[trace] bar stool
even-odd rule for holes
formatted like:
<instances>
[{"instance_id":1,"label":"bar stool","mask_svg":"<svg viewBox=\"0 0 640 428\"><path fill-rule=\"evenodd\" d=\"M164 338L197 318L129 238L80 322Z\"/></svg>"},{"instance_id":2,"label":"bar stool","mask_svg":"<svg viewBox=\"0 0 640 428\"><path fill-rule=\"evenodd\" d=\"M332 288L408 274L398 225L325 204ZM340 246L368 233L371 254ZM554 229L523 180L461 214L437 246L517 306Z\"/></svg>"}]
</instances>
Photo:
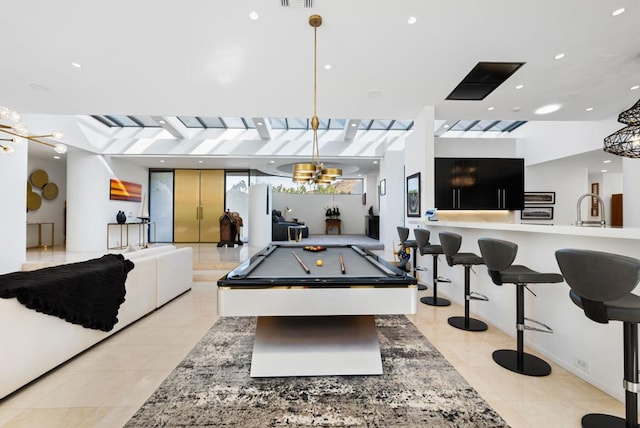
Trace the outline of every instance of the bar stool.
<instances>
[{"instance_id":1,"label":"bar stool","mask_svg":"<svg viewBox=\"0 0 640 428\"><path fill-rule=\"evenodd\" d=\"M487 324L479 320L470 317L469 312L470 300L475 300L488 301L487 297L478 293L470 291L470 274L471 266L484 264L483 259L479 256L473 253L458 253L462 240L461 236L457 234L449 232L439 232L440 244L441 245L449 266L459 265L463 265L465 269L465 313L464 317L449 317L448 323L457 328L469 331L483 331L488 329Z\"/></svg>"},{"instance_id":2,"label":"bar stool","mask_svg":"<svg viewBox=\"0 0 640 428\"><path fill-rule=\"evenodd\" d=\"M420 301L425 304L433 306L450 306L450 301L446 299L437 297L437 288L438 282L451 282L450 280L438 277L437 270L438 255L444 254L443 250L441 245L434 245L430 244L430 232L429 230L417 228L413 230L415 235L418 249L421 255L429 254L433 256L432 280L433 288L433 297L426 296L419 299ZM427 270L424 268L417 267L417 270Z\"/></svg>"},{"instance_id":3,"label":"bar stool","mask_svg":"<svg viewBox=\"0 0 640 428\"><path fill-rule=\"evenodd\" d=\"M517 350L510 350L504 349L493 351L493 360L502 367L514 372L531 376L548 376L551 372L551 366L545 361L536 356L524 352L524 331L529 330L548 333L553 333L552 329L548 326L524 316L524 289L535 295L527 286L528 284L559 283L563 281L562 275L555 273L540 273L525 266L512 264L516 257L518 245L512 242L488 238L480 238L478 242L480 250L489 274L495 285L502 285L507 283L516 284L516 317L517 339ZM526 325L525 321L535 324L536 327Z\"/></svg>"},{"instance_id":4,"label":"bar stool","mask_svg":"<svg viewBox=\"0 0 640 428\"><path fill-rule=\"evenodd\" d=\"M638 391L640 387L638 372L638 322L640 322L640 297L631 293L640 280L640 260L625 256L588 250L568 249L559 249L555 254L560 269L570 287L570 297L574 304L582 308L586 316L593 321L606 324L610 320L622 321L624 334L624 359L625 419L605 414L588 414L582 417L582 427L638 427Z\"/></svg>"},{"instance_id":5,"label":"bar stool","mask_svg":"<svg viewBox=\"0 0 640 428\"><path fill-rule=\"evenodd\" d=\"M409 247L412 254L412 268L411 272L412 276L416 276L417 263L416 256L417 242L414 240L408 240L409 234L409 229L405 227L399 226L397 228L401 246L401 251ZM404 270L407 270L405 266L408 261L401 261L398 267ZM418 284L418 290L425 290L428 288L423 284Z\"/></svg>"}]
</instances>

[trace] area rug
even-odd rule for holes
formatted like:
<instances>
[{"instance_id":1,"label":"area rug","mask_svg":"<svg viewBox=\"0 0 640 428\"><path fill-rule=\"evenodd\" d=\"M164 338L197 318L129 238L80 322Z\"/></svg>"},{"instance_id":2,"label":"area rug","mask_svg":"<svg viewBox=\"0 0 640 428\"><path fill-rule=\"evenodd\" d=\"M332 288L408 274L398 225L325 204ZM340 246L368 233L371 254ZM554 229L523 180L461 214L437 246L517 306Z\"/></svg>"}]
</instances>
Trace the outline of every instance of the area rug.
<instances>
[{"instance_id":1,"label":"area rug","mask_svg":"<svg viewBox=\"0 0 640 428\"><path fill-rule=\"evenodd\" d=\"M225 317L220 319L128 422L125 427L270 427L294 426L345 427L507 427L506 423L478 394L430 343L405 316L377 316L376 321L383 363L384 374L380 376L350 376L249 378L252 348L257 319L248 317Z\"/></svg>"}]
</instances>

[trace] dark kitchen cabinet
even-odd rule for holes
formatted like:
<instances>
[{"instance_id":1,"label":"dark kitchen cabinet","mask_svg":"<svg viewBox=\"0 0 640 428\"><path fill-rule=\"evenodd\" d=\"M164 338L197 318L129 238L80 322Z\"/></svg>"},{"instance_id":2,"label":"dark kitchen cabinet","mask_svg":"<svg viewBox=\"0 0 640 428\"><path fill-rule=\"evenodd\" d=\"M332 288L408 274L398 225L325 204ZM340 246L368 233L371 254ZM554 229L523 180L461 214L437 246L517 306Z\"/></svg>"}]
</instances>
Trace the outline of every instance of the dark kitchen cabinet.
<instances>
[{"instance_id":1,"label":"dark kitchen cabinet","mask_svg":"<svg viewBox=\"0 0 640 428\"><path fill-rule=\"evenodd\" d=\"M476 194L475 190L477 178L477 159L440 158L435 158L435 200L437 209L473 209L476 204Z\"/></svg>"},{"instance_id":2,"label":"dark kitchen cabinet","mask_svg":"<svg viewBox=\"0 0 640 428\"><path fill-rule=\"evenodd\" d=\"M470 210L518 210L523 208L524 186L524 159L482 158L435 158L435 202L438 209L445 210L449 209Z\"/></svg>"}]
</instances>

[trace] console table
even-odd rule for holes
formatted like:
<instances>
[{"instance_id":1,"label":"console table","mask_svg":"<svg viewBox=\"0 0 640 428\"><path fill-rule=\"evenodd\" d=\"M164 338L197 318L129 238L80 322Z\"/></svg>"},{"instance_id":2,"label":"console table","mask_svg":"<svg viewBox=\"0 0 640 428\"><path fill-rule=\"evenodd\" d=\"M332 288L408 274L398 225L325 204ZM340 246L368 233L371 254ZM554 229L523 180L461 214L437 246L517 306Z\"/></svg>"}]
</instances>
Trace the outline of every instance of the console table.
<instances>
[{"instance_id":1,"label":"console table","mask_svg":"<svg viewBox=\"0 0 640 428\"><path fill-rule=\"evenodd\" d=\"M153 242L156 242L156 226L155 222L136 222L132 223L107 223L107 249L122 249L129 246L129 228L133 226L138 228L138 246L145 246L146 242L144 235L146 231L145 230L146 225L153 229ZM110 229L113 227L119 227L119 234L120 238L114 247L110 245Z\"/></svg>"},{"instance_id":2,"label":"console table","mask_svg":"<svg viewBox=\"0 0 640 428\"><path fill-rule=\"evenodd\" d=\"M54 245L54 222L46 222L44 223L40 222L38 223L27 223L27 226L37 226L38 240L38 245L36 246L26 247L29 248L46 248L48 244L42 245L42 225L50 225L51 229L50 242L50 246L53 247Z\"/></svg>"}]
</instances>

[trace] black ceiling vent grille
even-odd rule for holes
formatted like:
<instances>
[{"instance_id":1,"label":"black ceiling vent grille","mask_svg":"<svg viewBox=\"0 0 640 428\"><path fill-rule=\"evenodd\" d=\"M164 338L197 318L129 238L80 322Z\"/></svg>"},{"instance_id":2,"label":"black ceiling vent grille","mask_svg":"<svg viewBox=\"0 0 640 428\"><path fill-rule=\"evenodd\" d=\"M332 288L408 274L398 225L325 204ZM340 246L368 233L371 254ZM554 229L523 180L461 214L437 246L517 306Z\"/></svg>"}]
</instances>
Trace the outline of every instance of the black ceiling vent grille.
<instances>
[{"instance_id":1,"label":"black ceiling vent grille","mask_svg":"<svg viewBox=\"0 0 640 428\"><path fill-rule=\"evenodd\" d=\"M482 100L498 87L524 64L523 62L479 62L447 97L446 100Z\"/></svg>"}]
</instances>

